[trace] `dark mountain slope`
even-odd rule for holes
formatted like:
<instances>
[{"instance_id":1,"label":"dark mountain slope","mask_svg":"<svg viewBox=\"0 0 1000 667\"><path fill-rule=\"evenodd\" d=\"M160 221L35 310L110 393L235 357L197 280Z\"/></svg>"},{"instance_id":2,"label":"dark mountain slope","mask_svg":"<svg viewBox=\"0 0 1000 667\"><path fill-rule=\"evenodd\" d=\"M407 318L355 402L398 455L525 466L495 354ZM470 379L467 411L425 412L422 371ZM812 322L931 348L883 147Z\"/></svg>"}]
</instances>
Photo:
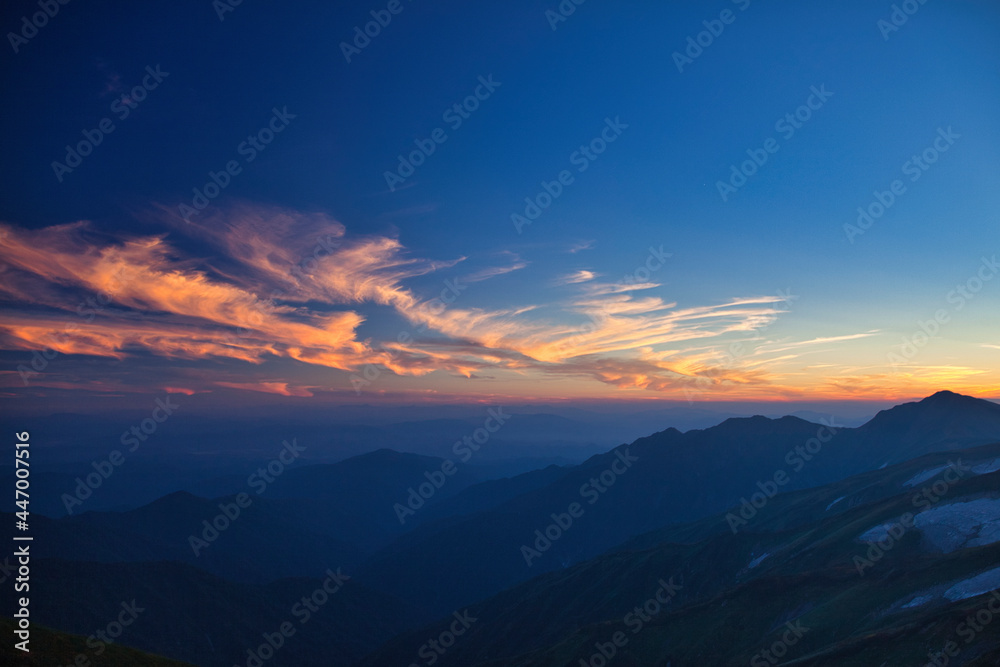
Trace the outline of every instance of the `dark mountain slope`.
<instances>
[{"instance_id":1,"label":"dark mountain slope","mask_svg":"<svg viewBox=\"0 0 1000 667\"><path fill-rule=\"evenodd\" d=\"M265 586L232 583L183 564L169 563L96 564L44 559L32 561L32 618L35 623L88 637L117 619L125 606L138 610L120 636L119 643L205 667L247 665L248 652L266 642L265 633L281 646L267 662L268 666L308 667L347 665L410 625L414 614L404 603L349 581L338 581L318 569L314 577L279 580ZM280 643L274 636L285 622L292 631ZM309 598L312 609L301 601Z\"/></svg>"},{"instance_id":2,"label":"dark mountain slope","mask_svg":"<svg viewBox=\"0 0 1000 667\"><path fill-rule=\"evenodd\" d=\"M288 509L291 518L317 532L335 536L367 552L385 545L415 524L402 525L393 506L397 503L405 503L409 488L428 482L427 474L440 471L445 459L382 449L333 464L307 466L290 469L275 480L265 491L266 498L289 500ZM485 480L485 474L475 467L458 465L456 470L430 498L427 505L433 505L460 492L469 486Z\"/></svg>"},{"instance_id":3,"label":"dark mountain slope","mask_svg":"<svg viewBox=\"0 0 1000 667\"><path fill-rule=\"evenodd\" d=\"M177 492L138 509L127 512L91 512L55 520L35 517L32 523L38 557L64 557L71 553L75 560L105 562L133 562L166 560L189 563L219 576L238 581L265 582L285 577L310 575L332 563L350 570L363 558L359 550L333 537L316 533L289 520L289 510L279 501L271 501L254 496L249 507L239 508L234 497L207 500L182 492ZM220 505L230 513L227 517Z\"/></svg>"},{"instance_id":4,"label":"dark mountain slope","mask_svg":"<svg viewBox=\"0 0 1000 667\"><path fill-rule=\"evenodd\" d=\"M967 613L984 607L989 595L949 601L943 591L1000 565L1000 541L968 546L946 553L935 545L933 522L904 530L888 549L869 553L870 544L859 542L860 535L907 514L945 510L966 502L996 503L997 515L981 514L985 526L1000 527L1000 471L999 444L964 451L935 454L819 488L780 495L768 502L749 525L732 534L725 515L645 535L612 552L566 569L545 574L468 608L478 622L440 659L442 665L579 665L621 630L629 640L614 664L635 665L745 665L780 636L784 622L798 619L810 629L786 659L813 656L800 664L848 665L919 664L928 651L941 649ZM410 660L426 637L435 637L445 626L434 625L398 638L362 663L371 666ZM624 621L627 614L653 597L664 580L681 586L663 610L633 634L636 624ZM984 631L964 650L966 659L982 660L1000 655L1000 623ZM1000 570L983 585L988 590L1000 584ZM961 457L960 474L948 471L947 464ZM973 516L963 509L961 522ZM856 556L870 561L859 566Z\"/></svg>"},{"instance_id":5,"label":"dark mountain slope","mask_svg":"<svg viewBox=\"0 0 1000 667\"><path fill-rule=\"evenodd\" d=\"M993 440L1000 434L1000 404L948 391L941 391L920 401L902 404L880 412L868 422L855 430L851 439L837 456L838 460L855 461L869 468L876 468L887 463L896 463L930 452L965 448Z\"/></svg>"},{"instance_id":6,"label":"dark mountain slope","mask_svg":"<svg viewBox=\"0 0 1000 667\"><path fill-rule=\"evenodd\" d=\"M95 654L95 649L87 646L87 637L57 631L35 624L31 629L30 653L26 654L14 648L12 641L5 641L0 647L0 663L20 667L52 667L58 665L113 665L117 667L192 667L191 663L181 662L117 645L105 646L99 659ZM2 618L0 622L0 631L6 637L13 637L16 625L10 618Z\"/></svg>"},{"instance_id":7,"label":"dark mountain slope","mask_svg":"<svg viewBox=\"0 0 1000 667\"><path fill-rule=\"evenodd\" d=\"M442 522L423 525L372 557L358 572L359 579L444 613L488 596L543 572L586 560L630 538L661 527L694 521L721 511L762 490L782 492L819 486L874 468L905 450L919 456L930 442L949 444L957 427L947 418L937 430L933 424L956 400L956 395L940 393L891 416L873 419L867 430L816 424L792 417L771 420L764 417L729 419L715 427L683 433L671 428L587 460L550 484L517 497L490 510ZM993 440L1000 438L1000 422L992 432L999 405L979 399L960 397L962 420L977 424L966 428L963 442L982 443L991 431ZM565 515L574 502L583 512L564 531L552 517ZM915 443L911 421L919 422L920 442ZM555 540L538 537L548 529Z\"/></svg>"}]
</instances>

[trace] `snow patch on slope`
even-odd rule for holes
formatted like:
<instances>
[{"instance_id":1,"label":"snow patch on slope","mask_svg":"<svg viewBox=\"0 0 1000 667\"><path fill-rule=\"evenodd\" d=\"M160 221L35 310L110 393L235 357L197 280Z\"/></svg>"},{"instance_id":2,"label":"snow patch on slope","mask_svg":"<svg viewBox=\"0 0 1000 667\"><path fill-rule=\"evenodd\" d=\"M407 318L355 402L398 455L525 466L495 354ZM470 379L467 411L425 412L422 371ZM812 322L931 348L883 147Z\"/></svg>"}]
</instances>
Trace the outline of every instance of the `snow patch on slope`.
<instances>
[{"instance_id":1,"label":"snow patch on slope","mask_svg":"<svg viewBox=\"0 0 1000 667\"><path fill-rule=\"evenodd\" d=\"M1000 541L1000 499L982 498L966 502L954 502L932 508L918 514L914 519L915 526L932 545L945 553L950 553L962 548L985 545ZM879 526L868 533L883 528Z\"/></svg>"},{"instance_id":2,"label":"snow patch on slope","mask_svg":"<svg viewBox=\"0 0 1000 667\"><path fill-rule=\"evenodd\" d=\"M988 474L1000 470L1000 457L977 465L972 466L972 472L976 474Z\"/></svg>"},{"instance_id":3,"label":"snow patch on slope","mask_svg":"<svg viewBox=\"0 0 1000 667\"><path fill-rule=\"evenodd\" d=\"M957 601L980 595L994 590L1000 587L1000 567L997 567L954 585L944 593L944 597L952 601Z\"/></svg>"},{"instance_id":4,"label":"snow patch on slope","mask_svg":"<svg viewBox=\"0 0 1000 667\"><path fill-rule=\"evenodd\" d=\"M830 503L825 509L825 511L829 511L832 507L845 498L847 496L841 496Z\"/></svg>"},{"instance_id":5,"label":"snow patch on slope","mask_svg":"<svg viewBox=\"0 0 1000 667\"><path fill-rule=\"evenodd\" d=\"M951 464L947 464L923 471L912 477L903 484L905 486L911 487L926 481L932 478L952 466Z\"/></svg>"}]
</instances>

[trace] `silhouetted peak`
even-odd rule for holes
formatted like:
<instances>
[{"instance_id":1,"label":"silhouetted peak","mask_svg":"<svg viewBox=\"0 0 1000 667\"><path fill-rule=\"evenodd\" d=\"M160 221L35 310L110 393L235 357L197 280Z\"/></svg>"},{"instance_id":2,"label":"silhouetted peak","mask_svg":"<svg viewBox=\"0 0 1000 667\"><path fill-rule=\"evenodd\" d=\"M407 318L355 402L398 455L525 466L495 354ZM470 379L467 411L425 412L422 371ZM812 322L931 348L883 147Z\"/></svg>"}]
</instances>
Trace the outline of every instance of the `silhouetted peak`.
<instances>
[{"instance_id":1,"label":"silhouetted peak","mask_svg":"<svg viewBox=\"0 0 1000 667\"><path fill-rule=\"evenodd\" d=\"M911 406L923 408L977 410L983 410L990 413L1000 412L1000 406L990 401L946 390L942 390L917 402L903 404L895 407L894 410Z\"/></svg>"},{"instance_id":2,"label":"silhouetted peak","mask_svg":"<svg viewBox=\"0 0 1000 667\"><path fill-rule=\"evenodd\" d=\"M897 429L905 427L912 428L946 429L957 424L966 429L981 427L995 428L1000 421L1000 405L990 401L949 391L942 390L919 401L901 404L879 412L862 428L866 430L877 429Z\"/></svg>"},{"instance_id":3,"label":"silhouetted peak","mask_svg":"<svg viewBox=\"0 0 1000 667\"><path fill-rule=\"evenodd\" d=\"M755 415L750 417L733 417L725 420L716 426L705 430L708 431L726 432L733 431L762 432L769 432L777 429L792 428L811 423L806 420L792 416L785 416L778 418L771 418L761 415Z\"/></svg>"},{"instance_id":4,"label":"silhouetted peak","mask_svg":"<svg viewBox=\"0 0 1000 667\"><path fill-rule=\"evenodd\" d=\"M928 405L939 404L945 405L961 402L967 402L978 401L982 400L973 397L953 392L949 390L941 390L928 397L920 401L921 404L930 404Z\"/></svg>"}]
</instances>

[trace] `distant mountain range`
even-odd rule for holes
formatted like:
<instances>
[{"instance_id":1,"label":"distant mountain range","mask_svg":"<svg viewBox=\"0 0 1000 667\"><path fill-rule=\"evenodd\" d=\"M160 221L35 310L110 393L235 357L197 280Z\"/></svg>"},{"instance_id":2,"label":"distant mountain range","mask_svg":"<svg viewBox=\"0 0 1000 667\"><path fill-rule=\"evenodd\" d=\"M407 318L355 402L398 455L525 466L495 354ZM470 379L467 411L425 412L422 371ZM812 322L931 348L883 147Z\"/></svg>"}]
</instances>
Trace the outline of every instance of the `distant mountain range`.
<instances>
[{"instance_id":1,"label":"distant mountain range","mask_svg":"<svg viewBox=\"0 0 1000 667\"><path fill-rule=\"evenodd\" d=\"M837 428L790 417L771 419L760 417L729 419L715 427L682 433L672 428L638 440L628 446L590 459L546 486L521 494L488 511L421 526L367 561L358 571L359 578L442 613L483 598L543 572L561 568L595 556L633 536L664 526L696 520L737 504L774 482L775 475L784 473L786 481L774 490L783 492L818 486L910 457L1000 440L1000 404L941 391L925 400L884 411L860 428ZM575 501L585 512L548 550L528 563L521 547L533 547L537 531L543 531ZM611 467L622 450L639 460L606 491L593 495L602 474ZM955 407L962 412L958 420L950 413ZM924 428L912 428L911 420L918 420Z\"/></svg>"},{"instance_id":2,"label":"distant mountain range","mask_svg":"<svg viewBox=\"0 0 1000 667\"><path fill-rule=\"evenodd\" d=\"M447 475L447 459L380 450L338 463L290 467L260 496L249 488L238 518L217 522L217 536L195 551L190 540L239 502L233 492L210 500L179 491L127 512L89 512L59 519L35 518L37 624L87 637L123 599L149 599L149 625L136 623L122 644L199 665L246 665L246 650L290 614L296 596L316 589L326 572L341 569L351 577L321 614L266 665L429 664L427 641L442 636L464 611L476 619L434 663L444 665L577 665L613 648L616 665L776 664L871 665L918 664L935 645L944 646L959 621L986 603L985 594L1000 585L992 570L1000 561L1000 404L943 391L926 399L884 410L859 428L792 418L731 418L713 427L683 432L670 428L570 466L550 466L496 480L459 464ZM962 648L962 665L992 665L1000 653L1000 623L995 623ZM869 557L870 546L909 510L916 518L885 553L859 572L855 556ZM786 636L787 624L809 627L774 663L758 655ZM670 598L654 616L625 615L659 594Z\"/></svg>"},{"instance_id":3,"label":"distant mountain range","mask_svg":"<svg viewBox=\"0 0 1000 667\"><path fill-rule=\"evenodd\" d=\"M261 414L246 415L188 414L161 431L125 460L127 474L110 476L76 511L118 511L135 509L180 489L207 498L236 494L246 486L246 478L262 464L267 464L285 439L297 438L307 449L300 464L336 463L385 448L432 457L453 457L452 445L481 426L488 407L436 405L434 419L427 419L427 408L396 407L388 418L384 406L364 406L318 411L270 408ZM557 405L510 405L502 409L513 416L468 465L482 480L507 477L551 465L572 465L669 424L682 430L712 426L727 417L748 414L749 405L731 405L714 411L682 403L660 405L654 409L587 410ZM46 455L33 471L32 484L38 493L33 512L55 517L66 515L63 493L73 493L78 479L93 471L92 464L106 459L112 450L121 447L118 436L142 415L115 414L50 414L33 426L33 435L46 444ZM21 422L0 414L0 424L16 430ZM13 476L13 467L0 461L0 475ZM813 413L802 409L794 414L808 420ZM0 508L14 509L7 500ZM853 416L862 407L846 410Z\"/></svg>"},{"instance_id":4,"label":"distant mountain range","mask_svg":"<svg viewBox=\"0 0 1000 667\"><path fill-rule=\"evenodd\" d=\"M477 622L438 665L574 666L590 657L618 631L629 639L615 664L650 665L745 665L781 635L786 621L800 623L810 630L779 664L840 665L920 665L927 656L923 646L945 645L962 619L986 605L990 596L968 594L996 590L1000 582L1000 449L1000 443L977 448L933 454L816 488L777 495L762 506L748 525L732 533L725 514L639 536L598 557L534 578L467 608ZM407 633L363 661L361 665L405 664L427 637L437 636L448 626L445 621ZM1000 627L989 627L958 664L993 665L1000 656ZM633 610L655 596L663 581L680 586L667 605L645 623ZM889 534L878 529L923 510L943 516ZM937 531L965 532L964 548L944 551ZM978 504L974 515L949 511L969 503ZM980 577L977 585L963 590L961 584ZM978 539L991 527L993 538ZM876 541L888 534L881 549Z\"/></svg>"}]
</instances>

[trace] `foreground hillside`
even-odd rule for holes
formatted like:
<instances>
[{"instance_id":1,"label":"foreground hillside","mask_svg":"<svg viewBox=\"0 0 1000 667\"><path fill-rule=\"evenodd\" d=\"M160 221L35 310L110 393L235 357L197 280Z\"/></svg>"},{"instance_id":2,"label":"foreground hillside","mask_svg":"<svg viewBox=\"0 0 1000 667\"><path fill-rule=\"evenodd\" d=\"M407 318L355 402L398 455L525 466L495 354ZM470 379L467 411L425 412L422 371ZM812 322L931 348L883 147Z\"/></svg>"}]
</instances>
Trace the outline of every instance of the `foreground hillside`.
<instances>
[{"instance_id":1,"label":"foreground hillside","mask_svg":"<svg viewBox=\"0 0 1000 667\"><path fill-rule=\"evenodd\" d=\"M614 654L615 665L889 665L918 665L953 641L960 650L962 665L995 665L1000 656L1000 446L931 455L815 489L775 496L734 532L730 529L742 508L697 523L665 529L638 538L601 557L533 579L467 609L476 622L441 658L438 664L529 667L601 664L601 653ZM370 667L411 661L423 643L448 629L446 621L400 637L362 663ZM980 631L964 619L979 614Z\"/></svg>"},{"instance_id":2,"label":"foreground hillside","mask_svg":"<svg viewBox=\"0 0 1000 667\"><path fill-rule=\"evenodd\" d=\"M60 666L113 665L117 667L191 667L190 663L180 662L146 653L134 649L116 645L105 646L98 660L94 648L87 646L87 637L56 631L37 625L32 627L31 651L26 654L14 648L12 642L6 641L0 646L0 664L22 667L51 667ZM16 625L10 618L2 618L0 622L0 630L5 638L13 636Z\"/></svg>"},{"instance_id":3,"label":"foreground hillside","mask_svg":"<svg viewBox=\"0 0 1000 667\"><path fill-rule=\"evenodd\" d=\"M282 579L263 586L226 581L187 565L166 562L105 564L42 559L32 561L32 623L86 636L107 627L125 612L128 623L117 642L201 666L254 666L252 654L275 653L266 663L270 666L328 667L349 665L413 624L414 614L408 606L389 596L363 588L335 568L317 572L315 578ZM278 645L279 650L271 651L267 645ZM96 665L118 663L94 661Z\"/></svg>"}]
</instances>

